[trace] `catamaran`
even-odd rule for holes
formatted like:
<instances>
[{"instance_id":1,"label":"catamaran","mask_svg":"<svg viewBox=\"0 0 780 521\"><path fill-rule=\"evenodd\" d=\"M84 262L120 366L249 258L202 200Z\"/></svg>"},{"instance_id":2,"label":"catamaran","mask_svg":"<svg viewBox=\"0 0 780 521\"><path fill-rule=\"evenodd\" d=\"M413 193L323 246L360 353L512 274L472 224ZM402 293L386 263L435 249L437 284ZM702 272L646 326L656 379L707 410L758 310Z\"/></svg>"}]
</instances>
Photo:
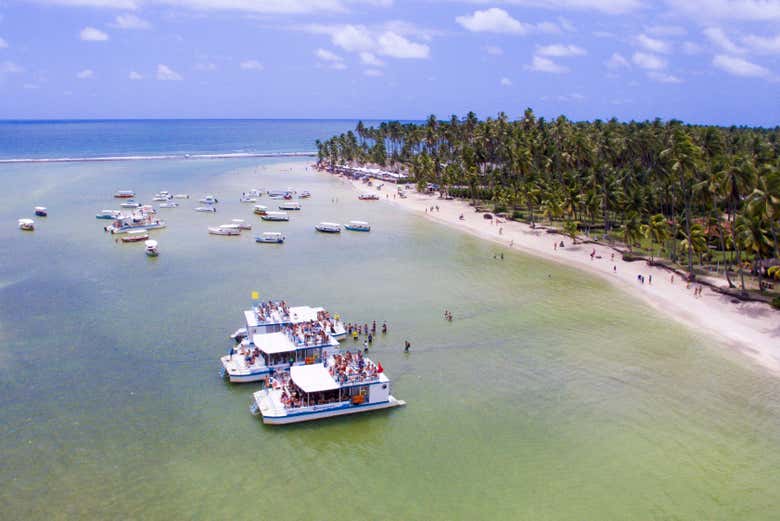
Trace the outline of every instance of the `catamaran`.
<instances>
[{"instance_id":1,"label":"catamaran","mask_svg":"<svg viewBox=\"0 0 780 521\"><path fill-rule=\"evenodd\" d=\"M395 398L391 393L391 383L380 363L376 363L359 353L347 353L329 356L324 362L291 366L289 373L277 374L267 380L268 385L253 394L253 403L250 410L255 415L261 415L265 424L287 424L403 406L406 402Z\"/></svg>"},{"instance_id":2,"label":"catamaran","mask_svg":"<svg viewBox=\"0 0 780 521\"><path fill-rule=\"evenodd\" d=\"M345 338L347 329L338 314L332 315L322 307L298 306L289 307L286 303L282 302L266 301L268 302L253 302L252 309L244 310L245 326L235 331L230 337L238 342L246 338L252 339L255 334L271 333L280 331L284 326L312 322L322 323L330 335L336 339Z\"/></svg>"}]
</instances>

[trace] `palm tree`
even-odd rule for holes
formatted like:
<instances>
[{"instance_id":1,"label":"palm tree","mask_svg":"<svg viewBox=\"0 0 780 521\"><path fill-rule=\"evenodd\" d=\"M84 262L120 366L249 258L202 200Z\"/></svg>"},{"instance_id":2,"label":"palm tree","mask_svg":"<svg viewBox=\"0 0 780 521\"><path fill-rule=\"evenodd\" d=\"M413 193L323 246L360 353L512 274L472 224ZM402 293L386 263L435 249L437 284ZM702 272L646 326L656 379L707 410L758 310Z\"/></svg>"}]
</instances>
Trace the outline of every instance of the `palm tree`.
<instances>
[{"instance_id":1,"label":"palm tree","mask_svg":"<svg viewBox=\"0 0 780 521\"><path fill-rule=\"evenodd\" d=\"M579 222L568 219L564 223L563 228L564 234L572 239L574 245L577 243L577 236L578 226Z\"/></svg>"},{"instance_id":2,"label":"palm tree","mask_svg":"<svg viewBox=\"0 0 780 521\"><path fill-rule=\"evenodd\" d=\"M641 221L638 213L633 211L628 214L627 220L623 224L623 238L629 250L632 252L633 246L641 235Z\"/></svg>"},{"instance_id":3,"label":"palm tree","mask_svg":"<svg viewBox=\"0 0 780 521\"><path fill-rule=\"evenodd\" d=\"M750 195L748 206L749 211L760 214L767 221L773 240L773 250L775 258L780 258L780 253L778 249L777 223L780 218L780 170L770 168L769 167L763 175L759 176L757 186Z\"/></svg>"},{"instance_id":4,"label":"palm tree","mask_svg":"<svg viewBox=\"0 0 780 521\"><path fill-rule=\"evenodd\" d=\"M683 252L688 253L690 259L694 255L700 255L707 250L706 232L703 226L699 224L695 224L690 227L690 232L683 232L683 240L680 241L680 247Z\"/></svg>"},{"instance_id":5,"label":"palm tree","mask_svg":"<svg viewBox=\"0 0 780 521\"><path fill-rule=\"evenodd\" d=\"M666 218L661 214L656 214L651 216L647 224L643 224L641 227L641 232L644 237L650 240L652 245L658 244L662 245L665 240L669 237L669 228ZM651 262L653 259L653 253L651 250Z\"/></svg>"}]
</instances>

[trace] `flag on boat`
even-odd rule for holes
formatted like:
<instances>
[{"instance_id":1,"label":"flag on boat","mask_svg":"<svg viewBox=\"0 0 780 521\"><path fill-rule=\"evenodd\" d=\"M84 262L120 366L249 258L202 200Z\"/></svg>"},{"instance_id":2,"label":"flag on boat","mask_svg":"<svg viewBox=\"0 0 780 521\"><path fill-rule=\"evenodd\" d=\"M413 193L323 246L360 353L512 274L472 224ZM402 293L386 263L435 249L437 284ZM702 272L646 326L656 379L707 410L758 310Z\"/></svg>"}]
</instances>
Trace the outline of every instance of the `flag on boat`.
<instances>
[{"instance_id":1,"label":"flag on boat","mask_svg":"<svg viewBox=\"0 0 780 521\"><path fill-rule=\"evenodd\" d=\"M383 374L383 368L380 361L377 365L378 365L377 372L381 374L382 372Z\"/></svg>"},{"instance_id":2,"label":"flag on boat","mask_svg":"<svg viewBox=\"0 0 780 521\"><path fill-rule=\"evenodd\" d=\"M259 292L257 291L252 291L251 296L252 300L258 300L259 298Z\"/></svg>"}]
</instances>

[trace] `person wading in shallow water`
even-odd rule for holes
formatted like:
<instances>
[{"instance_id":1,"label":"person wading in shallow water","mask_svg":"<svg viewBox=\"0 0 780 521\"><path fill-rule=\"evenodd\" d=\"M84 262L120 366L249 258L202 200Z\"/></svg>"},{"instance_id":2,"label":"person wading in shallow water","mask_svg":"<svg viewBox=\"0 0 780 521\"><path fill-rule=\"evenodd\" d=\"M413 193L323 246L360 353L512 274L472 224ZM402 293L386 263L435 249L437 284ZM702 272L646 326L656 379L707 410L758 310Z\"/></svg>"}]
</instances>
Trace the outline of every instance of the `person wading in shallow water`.
<instances>
[{"instance_id":1,"label":"person wading in shallow water","mask_svg":"<svg viewBox=\"0 0 780 521\"><path fill-rule=\"evenodd\" d=\"M404 352L408 353L410 349L411 345L409 341L407 340L406 339L404 346Z\"/></svg>"}]
</instances>

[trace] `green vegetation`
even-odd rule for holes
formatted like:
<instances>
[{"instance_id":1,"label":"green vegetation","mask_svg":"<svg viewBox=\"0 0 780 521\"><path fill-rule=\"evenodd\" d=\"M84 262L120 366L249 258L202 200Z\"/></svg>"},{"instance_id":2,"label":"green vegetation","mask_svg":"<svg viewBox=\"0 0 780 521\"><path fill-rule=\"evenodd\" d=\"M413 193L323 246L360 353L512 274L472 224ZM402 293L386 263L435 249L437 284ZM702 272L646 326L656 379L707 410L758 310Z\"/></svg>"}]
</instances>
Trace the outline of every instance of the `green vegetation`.
<instances>
[{"instance_id":1,"label":"green vegetation","mask_svg":"<svg viewBox=\"0 0 780 521\"><path fill-rule=\"evenodd\" d=\"M572 122L562 116L549 122L527 110L520 120L510 121L504 113L480 122L473 113L462 119L452 116L449 121L440 121L431 115L424 124L387 122L375 127L357 126L356 130L318 143L319 161L324 166L371 163L411 173L420 189L436 183L443 193L471 199L475 205L488 202L535 226L540 220L560 226L573 239L579 230L592 238L623 241L633 258L644 253L678 263L693 275L695 264L710 270L723 268L730 285L735 287L728 274L736 269L743 292L746 276L766 277L773 258L778 259L778 230L780 226L780 129L686 125L676 120L621 123L617 121Z\"/></svg>"}]
</instances>

